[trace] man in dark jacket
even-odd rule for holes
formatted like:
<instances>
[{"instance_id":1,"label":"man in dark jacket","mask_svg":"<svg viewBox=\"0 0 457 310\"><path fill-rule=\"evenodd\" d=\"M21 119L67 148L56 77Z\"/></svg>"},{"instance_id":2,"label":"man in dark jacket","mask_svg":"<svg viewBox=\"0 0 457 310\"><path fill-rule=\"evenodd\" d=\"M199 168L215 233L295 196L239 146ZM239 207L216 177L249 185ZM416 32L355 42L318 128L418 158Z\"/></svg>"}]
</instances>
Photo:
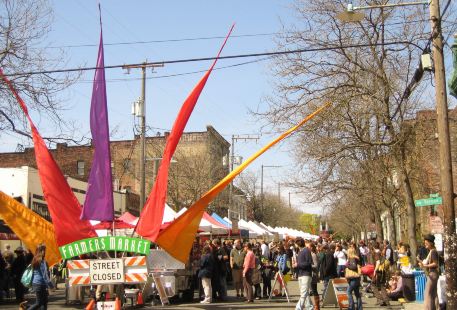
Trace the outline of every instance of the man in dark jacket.
<instances>
[{"instance_id":1,"label":"man in dark jacket","mask_svg":"<svg viewBox=\"0 0 457 310\"><path fill-rule=\"evenodd\" d=\"M212 281L213 287L213 297L223 301L227 298L227 284L226 280L227 270L226 264L229 260L228 255L225 250L221 245L221 242L218 238L212 241L213 247L213 255L215 263L215 269L213 275Z\"/></svg>"},{"instance_id":2,"label":"man in dark jacket","mask_svg":"<svg viewBox=\"0 0 457 310\"><path fill-rule=\"evenodd\" d=\"M21 282L21 278L27 266L26 263L26 259L24 254L24 250L22 247L18 247L15 251L16 255L16 257L13 262L11 268L11 273L14 278L16 301L20 302L24 301L24 291L25 289Z\"/></svg>"},{"instance_id":3,"label":"man in dark jacket","mask_svg":"<svg viewBox=\"0 0 457 310\"><path fill-rule=\"evenodd\" d=\"M332 244L330 248L327 244L323 246L324 255L321 257L321 261L319 263L319 270L320 276L324 283L324 287L323 298L325 298L326 291L330 280L337 277L336 269L336 261L333 253L335 248L336 247Z\"/></svg>"},{"instance_id":4,"label":"man in dark jacket","mask_svg":"<svg viewBox=\"0 0 457 310\"><path fill-rule=\"evenodd\" d=\"M201 280L204 292L205 298L200 302L204 304L212 303L212 290L211 279L214 273L214 266L215 264L212 252L212 250L209 246L205 246L202 252L202 256L200 260L200 268L198 276Z\"/></svg>"},{"instance_id":5,"label":"man in dark jacket","mask_svg":"<svg viewBox=\"0 0 457 310\"><path fill-rule=\"evenodd\" d=\"M300 291L300 298L297 304L295 309L299 310L306 309L310 310L314 308L313 307L310 297L309 292L311 286L312 274L312 266L313 262L310 250L305 246L305 241L301 238L297 238L296 243L299 248L299 251L296 259L296 263L294 267L297 269L298 280Z\"/></svg>"}]
</instances>

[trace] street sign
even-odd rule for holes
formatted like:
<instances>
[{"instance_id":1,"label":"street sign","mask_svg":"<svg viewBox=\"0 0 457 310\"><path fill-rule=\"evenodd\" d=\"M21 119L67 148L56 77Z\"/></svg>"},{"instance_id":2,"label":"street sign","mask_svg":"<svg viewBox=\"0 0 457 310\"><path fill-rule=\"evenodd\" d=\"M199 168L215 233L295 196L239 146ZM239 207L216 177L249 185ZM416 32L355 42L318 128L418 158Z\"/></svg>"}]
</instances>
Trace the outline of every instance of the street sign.
<instances>
[{"instance_id":1,"label":"street sign","mask_svg":"<svg viewBox=\"0 0 457 310\"><path fill-rule=\"evenodd\" d=\"M429 197L431 198L435 198L440 197L439 194L440 193L432 193L434 194L430 194Z\"/></svg>"},{"instance_id":2,"label":"street sign","mask_svg":"<svg viewBox=\"0 0 457 310\"><path fill-rule=\"evenodd\" d=\"M429 218L430 230L432 234L439 234L443 233L444 229L442 221L440 217L438 216L430 216Z\"/></svg>"},{"instance_id":3,"label":"street sign","mask_svg":"<svg viewBox=\"0 0 457 310\"><path fill-rule=\"evenodd\" d=\"M98 259L96 260L90 260L89 269L90 280L91 284L107 284L124 283L124 268L123 259Z\"/></svg>"},{"instance_id":4,"label":"street sign","mask_svg":"<svg viewBox=\"0 0 457 310\"><path fill-rule=\"evenodd\" d=\"M442 203L442 197L432 197L430 198L415 200L415 206L418 207L436 205L441 205Z\"/></svg>"}]
</instances>

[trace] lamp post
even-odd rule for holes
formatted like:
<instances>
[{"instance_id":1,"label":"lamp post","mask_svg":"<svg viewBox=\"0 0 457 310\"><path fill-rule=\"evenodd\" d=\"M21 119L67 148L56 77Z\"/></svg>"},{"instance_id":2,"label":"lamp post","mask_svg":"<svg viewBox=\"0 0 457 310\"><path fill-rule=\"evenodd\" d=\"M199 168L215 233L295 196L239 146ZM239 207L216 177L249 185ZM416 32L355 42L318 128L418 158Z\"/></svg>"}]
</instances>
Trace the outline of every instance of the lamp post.
<instances>
[{"instance_id":1,"label":"lamp post","mask_svg":"<svg viewBox=\"0 0 457 310\"><path fill-rule=\"evenodd\" d=\"M457 309L457 240L455 220L454 197L452 171L452 160L451 155L447 97L442 35L441 22L440 5L439 0L429 0L431 1L409 2L393 4L377 5L361 7L355 7L351 4L348 5L347 11L337 15L337 18L343 21L360 21L364 18L363 14L356 12L358 10L413 5L429 5L431 26L432 31L431 35L433 51L435 86L435 94L437 118L437 125L439 145L441 195L443 200L444 220L444 238L445 266L447 298L447 306L451 309Z\"/></svg>"}]
</instances>

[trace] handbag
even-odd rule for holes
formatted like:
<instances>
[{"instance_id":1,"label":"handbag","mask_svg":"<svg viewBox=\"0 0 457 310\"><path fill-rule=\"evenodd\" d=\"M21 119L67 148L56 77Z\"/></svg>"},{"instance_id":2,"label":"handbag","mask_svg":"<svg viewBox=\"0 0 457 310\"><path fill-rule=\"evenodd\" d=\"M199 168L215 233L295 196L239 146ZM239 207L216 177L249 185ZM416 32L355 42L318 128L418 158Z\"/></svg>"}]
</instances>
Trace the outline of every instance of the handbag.
<instances>
[{"instance_id":1,"label":"handbag","mask_svg":"<svg viewBox=\"0 0 457 310\"><path fill-rule=\"evenodd\" d=\"M21 282L24 287L29 288L32 286L33 272L33 268L31 264L29 264L25 270L21 277Z\"/></svg>"},{"instance_id":2,"label":"handbag","mask_svg":"<svg viewBox=\"0 0 457 310\"><path fill-rule=\"evenodd\" d=\"M361 268L358 264L357 266L357 270L355 271L348 268L345 269L345 278L359 278L361 275Z\"/></svg>"}]
</instances>

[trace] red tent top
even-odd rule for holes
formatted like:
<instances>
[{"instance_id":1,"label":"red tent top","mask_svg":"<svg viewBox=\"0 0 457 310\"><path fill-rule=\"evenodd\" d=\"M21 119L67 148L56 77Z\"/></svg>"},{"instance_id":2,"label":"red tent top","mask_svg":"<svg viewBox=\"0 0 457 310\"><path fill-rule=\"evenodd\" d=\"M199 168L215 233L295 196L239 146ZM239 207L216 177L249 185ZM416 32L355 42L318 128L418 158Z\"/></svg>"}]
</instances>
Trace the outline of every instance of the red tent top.
<instances>
[{"instance_id":1,"label":"red tent top","mask_svg":"<svg viewBox=\"0 0 457 310\"><path fill-rule=\"evenodd\" d=\"M212 224L225 229L230 230L230 227L228 227L225 225L221 223L216 220L206 212L203 213L203 218Z\"/></svg>"}]
</instances>

